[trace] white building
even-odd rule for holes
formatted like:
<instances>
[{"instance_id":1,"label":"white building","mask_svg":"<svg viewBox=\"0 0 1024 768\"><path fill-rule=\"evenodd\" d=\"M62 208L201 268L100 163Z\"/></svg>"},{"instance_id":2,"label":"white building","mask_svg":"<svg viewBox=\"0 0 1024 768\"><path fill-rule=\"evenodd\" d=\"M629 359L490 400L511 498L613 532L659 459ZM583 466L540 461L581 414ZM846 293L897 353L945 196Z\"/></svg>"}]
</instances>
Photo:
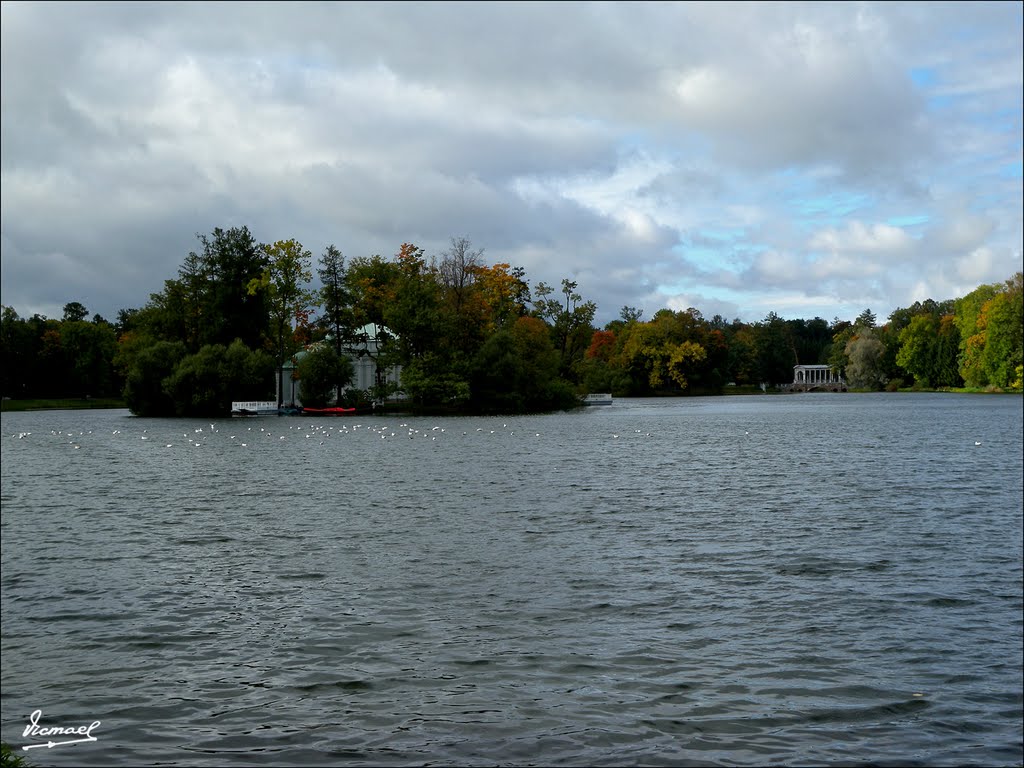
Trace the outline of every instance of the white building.
<instances>
[{"instance_id":1,"label":"white building","mask_svg":"<svg viewBox=\"0 0 1024 768\"><path fill-rule=\"evenodd\" d=\"M382 334L386 333L390 336L395 336L386 327L369 324L359 329L354 336L356 341L344 347L342 351L351 360L354 370L352 382L344 391L354 389L369 390L377 384L377 374L378 360L383 342ZM295 377L296 365L308 352L308 348L299 352L284 364L284 393L281 402L286 405L301 406L301 381ZM392 384L400 390L401 384L401 365L382 370L382 383Z\"/></svg>"},{"instance_id":2,"label":"white building","mask_svg":"<svg viewBox=\"0 0 1024 768\"><path fill-rule=\"evenodd\" d=\"M831 391L843 391L847 388L847 384L839 372L829 365L815 364L817 365L794 365L794 376L793 383L787 388L795 390L802 390L819 389Z\"/></svg>"}]
</instances>

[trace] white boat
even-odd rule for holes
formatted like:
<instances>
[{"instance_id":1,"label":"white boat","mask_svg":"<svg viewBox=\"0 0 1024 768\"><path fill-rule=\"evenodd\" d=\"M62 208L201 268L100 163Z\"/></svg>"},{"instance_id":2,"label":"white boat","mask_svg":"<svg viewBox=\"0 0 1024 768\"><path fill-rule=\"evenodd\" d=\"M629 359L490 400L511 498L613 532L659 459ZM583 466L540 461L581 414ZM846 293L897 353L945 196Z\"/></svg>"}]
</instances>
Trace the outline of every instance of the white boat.
<instances>
[{"instance_id":1,"label":"white boat","mask_svg":"<svg viewBox=\"0 0 1024 768\"><path fill-rule=\"evenodd\" d=\"M585 405L611 405L613 401L612 394L610 393L592 393L586 395L583 401Z\"/></svg>"}]
</instances>

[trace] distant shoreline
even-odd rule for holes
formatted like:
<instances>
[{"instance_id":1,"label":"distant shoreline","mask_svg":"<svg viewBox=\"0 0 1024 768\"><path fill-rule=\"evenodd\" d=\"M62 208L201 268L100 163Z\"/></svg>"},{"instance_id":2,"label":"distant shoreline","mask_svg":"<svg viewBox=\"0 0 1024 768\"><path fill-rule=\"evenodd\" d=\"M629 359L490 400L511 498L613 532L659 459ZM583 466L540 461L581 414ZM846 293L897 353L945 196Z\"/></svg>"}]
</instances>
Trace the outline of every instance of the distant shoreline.
<instances>
[{"instance_id":1,"label":"distant shoreline","mask_svg":"<svg viewBox=\"0 0 1024 768\"><path fill-rule=\"evenodd\" d=\"M0 411L7 412L46 410L115 409L128 407L124 400L117 398L61 398L45 399L41 398L23 399L10 399L5 397L0 403Z\"/></svg>"},{"instance_id":2,"label":"distant shoreline","mask_svg":"<svg viewBox=\"0 0 1024 768\"><path fill-rule=\"evenodd\" d=\"M0 412L14 412L52 410L122 409L129 408L124 400L116 398L80 398L26 399L22 400L5 398L0 403ZM899 388L896 393L942 393L965 394L1022 394L1022 390L1007 390L996 388L940 388L934 389L916 388ZM803 394L807 395L820 394L815 392L805 392L783 393L770 390L763 392L757 387L744 387L740 388L726 388L719 396L736 396L762 394ZM672 397L685 398L705 395L694 393L692 394L655 395L653 397ZM850 393L874 393L869 390L850 390ZM414 410L407 407L399 409L403 412ZM382 413L393 409L381 409ZM615 399L631 399L625 397Z\"/></svg>"}]
</instances>

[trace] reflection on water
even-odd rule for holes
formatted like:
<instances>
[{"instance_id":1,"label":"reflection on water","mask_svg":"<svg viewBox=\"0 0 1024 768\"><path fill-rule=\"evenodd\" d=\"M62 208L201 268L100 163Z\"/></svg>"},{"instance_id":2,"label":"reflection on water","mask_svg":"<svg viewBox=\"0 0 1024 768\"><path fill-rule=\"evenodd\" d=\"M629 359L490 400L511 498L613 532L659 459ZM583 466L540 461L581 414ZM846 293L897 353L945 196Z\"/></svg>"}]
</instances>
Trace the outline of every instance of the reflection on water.
<instances>
[{"instance_id":1,"label":"reflection on water","mask_svg":"<svg viewBox=\"0 0 1024 768\"><path fill-rule=\"evenodd\" d=\"M136 419L122 411L3 414L2 423L2 739L20 748L32 711L40 709L46 724L76 726L100 720L95 741L30 752L36 765L388 764L742 765L789 764L1015 765L1022 761L1022 399L956 395L824 395L624 401L575 413L506 418L263 418L214 421Z\"/></svg>"}]
</instances>

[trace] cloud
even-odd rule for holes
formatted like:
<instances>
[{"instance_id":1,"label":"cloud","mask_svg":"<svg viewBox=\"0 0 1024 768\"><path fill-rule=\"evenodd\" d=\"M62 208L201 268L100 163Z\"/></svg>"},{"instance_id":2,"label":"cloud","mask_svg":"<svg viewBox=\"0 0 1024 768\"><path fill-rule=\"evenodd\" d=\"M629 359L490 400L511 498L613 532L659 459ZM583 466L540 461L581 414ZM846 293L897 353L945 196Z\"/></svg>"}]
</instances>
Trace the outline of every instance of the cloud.
<instances>
[{"instance_id":1,"label":"cloud","mask_svg":"<svg viewBox=\"0 0 1024 768\"><path fill-rule=\"evenodd\" d=\"M1021 261L1021 8L1016 4L444 3L121 3L99 4L19 2L2 4L2 282L2 301L24 314L48 313L74 299L107 316L144 302L172 276L200 233L245 224L263 242L295 236L317 255L331 242L349 256L394 254L406 240L439 254L454 236L466 236L492 260L524 267L532 283L577 279L582 295L599 303L598 323L614 319L624 304L653 312L690 301L705 314L760 319L769 311L855 317L869 300L880 316L932 289L937 300L1009 277Z\"/></svg>"}]
</instances>

